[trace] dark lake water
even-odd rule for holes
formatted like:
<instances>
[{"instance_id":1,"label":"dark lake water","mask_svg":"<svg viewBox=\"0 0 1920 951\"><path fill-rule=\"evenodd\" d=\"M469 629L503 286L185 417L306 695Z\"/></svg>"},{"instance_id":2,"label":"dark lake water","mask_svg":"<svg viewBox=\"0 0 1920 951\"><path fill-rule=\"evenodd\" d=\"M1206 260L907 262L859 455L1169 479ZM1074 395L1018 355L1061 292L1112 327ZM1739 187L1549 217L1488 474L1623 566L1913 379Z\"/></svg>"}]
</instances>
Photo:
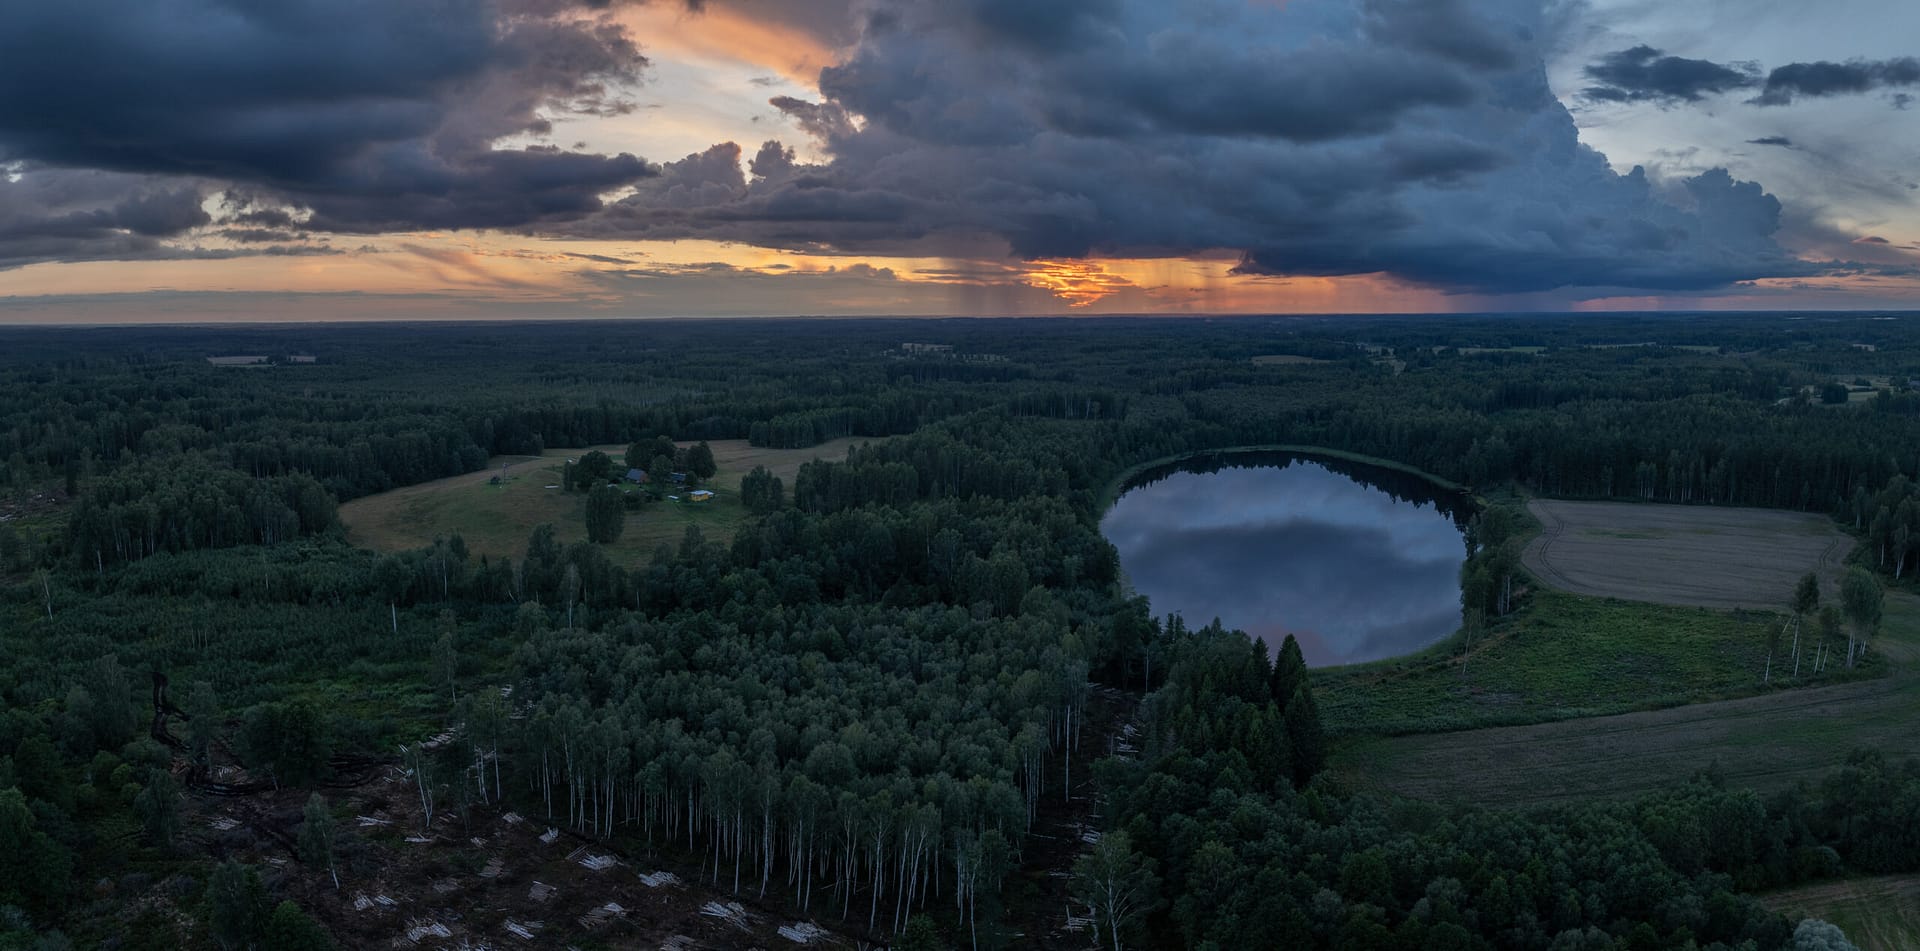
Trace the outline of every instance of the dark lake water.
<instances>
[{"instance_id":1,"label":"dark lake water","mask_svg":"<svg viewBox=\"0 0 1920 951\"><path fill-rule=\"evenodd\" d=\"M1137 593L1147 595L1156 615L1181 614L1193 628L1217 618L1277 648L1288 632L1297 636L1309 665L1324 666L1387 658L1415 651L1453 633L1461 623L1458 577L1466 552L1463 529L1471 510L1468 501L1415 476L1377 467L1284 454L1236 454L1209 457L1145 473L1124 492L1102 522L1102 532L1116 546L1124 572Z\"/></svg>"}]
</instances>

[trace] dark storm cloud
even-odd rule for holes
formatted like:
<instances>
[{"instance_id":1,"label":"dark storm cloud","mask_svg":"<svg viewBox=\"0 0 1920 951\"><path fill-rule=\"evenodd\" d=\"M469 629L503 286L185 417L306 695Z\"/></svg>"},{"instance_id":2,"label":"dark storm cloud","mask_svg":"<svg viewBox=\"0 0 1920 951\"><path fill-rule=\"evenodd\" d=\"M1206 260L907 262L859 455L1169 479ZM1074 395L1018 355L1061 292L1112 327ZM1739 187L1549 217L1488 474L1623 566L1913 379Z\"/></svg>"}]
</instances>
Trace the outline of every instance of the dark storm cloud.
<instances>
[{"instance_id":1,"label":"dark storm cloud","mask_svg":"<svg viewBox=\"0 0 1920 951\"><path fill-rule=\"evenodd\" d=\"M1806 273L1806 265L1787 256L1771 239L1779 224L1781 205L1756 184L1736 181L1723 170L1713 170L1682 183L1690 208L1684 211L1656 194L1637 167L1609 197L1617 205L1581 219L1546 216L1544 206L1487 207L1489 218L1476 224L1499 237L1474 243L1455 241L1455 232L1437 231L1447 240L1363 241L1344 246L1320 241L1293 241L1249 251L1239 268L1240 273L1338 275L1364 266L1430 285L1496 288L1508 292L1544 291L1562 287L1614 287L1677 291L1707 289L1749 279L1757 273Z\"/></svg>"},{"instance_id":2,"label":"dark storm cloud","mask_svg":"<svg viewBox=\"0 0 1920 951\"><path fill-rule=\"evenodd\" d=\"M220 236L252 245L246 249L185 247L174 242L208 226L213 220L205 208L206 193L197 185L171 183L149 177L94 170L53 170L30 170L17 176L0 175L0 270L51 261L205 259L258 255L298 255L339 253L331 247L306 241L303 235L271 229L226 229Z\"/></svg>"},{"instance_id":3,"label":"dark storm cloud","mask_svg":"<svg viewBox=\"0 0 1920 951\"><path fill-rule=\"evenodd\" d=\"M1764 90L1751 102L1765 106L1789 105L1798 97L1814 98L1862 94L1876 90L1920 86L1920 60L1906 57L1880 61L1854 60L1843 63L1828 62L1798 63L1778 67L1768 75Z\"/></svg>"},{"instance_id":4,"label":"dark storm cloud","mask_svg":"<svg viewBox=\"0 0 1920 951\"><path fill-rule=\"evenodd\" d=\"M1471 0L1366 0L1369 33L1389 46L1414 49L1440 55L1459 63L1481 69L1506 69L1517 65L1531 38L1513 23L1484 15Z\"/></svg>"},{"instance_id":5,"label":"dark storm cloud","mask_svg":"<svg viewBox=\"0 0 1920 951\"><path fill-rule=\"evenodd\" d=\"M1615 102L1696 102L1707 96L1751 87L1759 83L1754 68L1743 65L1724 65L1708 61L1664 55L1662 50L1642 45L1607 55L1598 63L1586 67L1585 74L1597 84L1584 89L1583 95L1590 99Z\"/></svg>"},{"instance_id":6,"label":"dark storm cloud","mask_svg":"<svg viewBox=\"0 0 1920 951\"><path fill-rule=\"evenodd\" d=\"M1621 176L1586 145L1545 80L1546 33L1538 0L1087 0L707 1L695 18L727 10L849 49L842 62L821 72L819 101L781 98L772 103L831 157L805 164L783 143L767 142L749 159L731 142L659 167L632 156L497 143L542 138L553 114L621 115L644 62L634 37L578 0L74 0L21 6L0 33L0 162L14 162L29 183L80 168L111 170L125 200L36 205L12 215L13 233L43 239L14 260L163 253L219 231L246 246L289 248L274 233L364 233L467 228L606 238L705 238L825 251L964 254L1177 256L1226 249L1243 253L1245 271L1341 275L1382 272L1456 291L1506 292L1564 285L1699 288L1808 271L1773 244L1779 204L1758 188L1712 172L1669 193L1640 174Z\"/></svg>"},{"instance_id":7,"label":"dark storm cloud","mask_svg":"<svg viewBox=\"0 0 1920 951\"><path fill-rule=\"evenodd\" d=\"M605 114L627 109L617 90L645 65L634 43L609 21L541 16L533 0L430 0L400 4L385 0L75 0L15 6L0 37L0 159L225 183L312 213L311 226L343 231L520 225L593 211L599 192L643 178L652 170L632 155L606 156L546 149L494 150L491 144L504 136L548 131L541 110Z\"/></svg>"},{"instance_id":8,"label":"dark storm cloud","mask_svg":"<svg viewBox=\"0 0 1920 951\"><path fill-rule=\"evenodd\" d=\"M602 213L560 230L594 237L702 237L784 247L962 256L995 241L1018 256L1175 256L1226 249L1244 253L1244 272L1334 275L1385 273L1449 290L1500 293L1566 286L1700 289L1762 277L1811 272L1773 243L1780 205L1759 188L1716 171L1668 188L1638 172L1619 176L1587 145L1546 82L1540 6L1528 0L1296 0L1282 5L1234 0L1101 0L1053 6L919 0L893 4L869 22L846 62L822 72L820 102L775 101L833 157L820 164L797 163L783 144L766 143L742 174L736 150L689 156Z\"/></svg>"},{"instance_id":9,"label":"dark storm cloud","mask_svg":"<svg viewBox=\"0 0 1920 951\"><path fill-rule=\"evenodd\" d=\"M0 269L49 260L88 260L154 257L170 253L163 241L209 223L210 218L202 206L202 195L196 188L164 185L121 174L93 171L72 171L20 176L17 181L0 174Z\"/></svg>"},{"instance_id":10,"label":"dark storm cloud","mask_svg":"<svg viewBox=\"0 0 1920 951\"><path fill-rule=\"evenodd\" d=\"M1315 42L1251 43L1232 27L1231 18L1260 19L1258 12L1215 11L1227 21L1207 29L1207 2L1142 15L1140 3L1094 0L1039 4L1010 0L967 0L954 3L901 4L893 9L897 20L868 33L867 41L849 62L822 71L820 87L832 103L916 138L960 144L1005 144L1046 129L1097 137L1138 137L1169 133L1208 136L1268 136L1297 141L1323 141L1386 131L1402 113L1425 106L1460 106L1477 92L1451 56L1375 38L1416 32L1390 29L1411 5L1374 3L1369 34ZM1349 5L1346 28L1357 31L1362 21ZM1011 79L1022 88L993 88ZM1152 20L1152 34L1140 32Z\"/></svg>"},{"instance_id":11,"label":"dark storm cloud","mask_svg":"<svg viewBox=\"0 0 1920 951\"><path fill-rule=\"evenodd\" d=\"M1783 136L1767 136L1759 138L1748 140L1748 144L1786 148L1795 148L1794 142L1790 138Z\"/></svg>"},{"instance_id":12,"label":"dark storm cloud","mask_svg":"<svg viewBox=\"0 0 1920 951\"><path fill-rule=\"evenodd\" d=\"M1588 100L1624 103L1652 102L1665 104L1694 103L1715 95L1758 87L1761 93L1746 102L1757 106L1784 106L1801 97L1819 98L1862 94L1875 91L1920 86L1920 59L1906 57L1875 61L1858 59L1842 63L1825 61L1782 65L1762 76L1757 66L1746 63L1723 64L1668 55L1661 50L1642 45L1606 55L1583 71L1595 84L1581 91ZM1904 108L1908 95L1900 92L1892 98L1897 108Z\"/></svg>"}]
</instances>

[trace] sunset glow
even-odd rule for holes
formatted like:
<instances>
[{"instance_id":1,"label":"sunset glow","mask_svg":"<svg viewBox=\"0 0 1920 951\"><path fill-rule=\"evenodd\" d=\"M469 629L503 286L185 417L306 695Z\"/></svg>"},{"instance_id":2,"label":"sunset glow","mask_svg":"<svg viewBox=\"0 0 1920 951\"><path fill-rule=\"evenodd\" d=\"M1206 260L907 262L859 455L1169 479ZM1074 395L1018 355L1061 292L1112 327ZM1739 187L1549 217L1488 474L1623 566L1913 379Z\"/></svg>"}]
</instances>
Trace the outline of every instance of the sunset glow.
<instances>
[{"instance_id":1,"label":"sunset glow","mask_svg":"<svg viewBox=\"0 0 1920 951\"><path fill-rule=\"evenodd\" d=\"M146 57L177 96L204 95L198 116L117 131L69 119L117 100L82 100L0 121L0 322L123 321L203 307L206 319L322 315L346 318L1009 313L1201 313L1905 307L1920 299L1920 185L1898 157L1920 147L1920 133L1876 119L1906 102L1897 85L1848 94L1769 85L1764 72L1712 71L1713 61L1786 61L1810 11L1756 14L1748 46L1699 39L1696 13L1635 14L1624 2L1595 3L1581 22L1541 20L1498 72L1422 52L1408 62L1436 83L1466 83L1440 101L1412 86L1373 117L1271 88L1241 91L1276 98L1243 112L1200 86L1185 100L1125 102L1089 61L1001 44L930 6L906 33L831 0L764 8L735 0L584 7L517 0L498 22L405 27L446 46L446 57L410 56L379 44L383 24L329 21L316 39L265 20L234 25L231 39L291 50L318 43L314 70L273 81L341 86L339 113L317 89L284 104L251 87L231 106L215 49L191 61L193 37L127 33L71 55ZM1227 73L1313 34L1371 55L1378 38L1352 26L1346 0L1222 6L1212 26L1176 23L1148 5L1116 5L1112 31L1210 50ZM1900 53L1886 29L1838 39L1818 56L1867 64ZM1720 87L1658 87L1655 56L1696 55ZM1528 125L1475 102L1548 93ZM356 129L309 140L308 131L351 115ZM0 88L25 96L25 72L0 70ZM1184 69L1148 51L1135 71ZM1075 117L1080 109L1109 115L1109 127ZM273 116L232 143L213 140ZM720 273L742 276L746 286L715 286Z\"/></svg>"}]
</instances>

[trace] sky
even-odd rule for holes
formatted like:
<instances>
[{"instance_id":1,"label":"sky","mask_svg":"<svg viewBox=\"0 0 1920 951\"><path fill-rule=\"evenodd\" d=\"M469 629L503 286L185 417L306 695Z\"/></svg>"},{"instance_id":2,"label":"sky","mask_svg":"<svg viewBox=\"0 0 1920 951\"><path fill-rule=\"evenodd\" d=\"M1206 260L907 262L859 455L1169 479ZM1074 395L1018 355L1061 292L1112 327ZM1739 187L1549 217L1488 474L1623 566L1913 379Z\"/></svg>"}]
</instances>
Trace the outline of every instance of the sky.
<instances>
[{"instance_id":1,"label":"sky","mask_svg":"<svg viewBox=\"0 0 1920 951\"><path fill-rule=\"evenodd\" d=\"M0 323L1145 313L1323 313L1920 308L1920 3L1892 0L932 0L0 0Z\"/></svg>"}]
</instances>

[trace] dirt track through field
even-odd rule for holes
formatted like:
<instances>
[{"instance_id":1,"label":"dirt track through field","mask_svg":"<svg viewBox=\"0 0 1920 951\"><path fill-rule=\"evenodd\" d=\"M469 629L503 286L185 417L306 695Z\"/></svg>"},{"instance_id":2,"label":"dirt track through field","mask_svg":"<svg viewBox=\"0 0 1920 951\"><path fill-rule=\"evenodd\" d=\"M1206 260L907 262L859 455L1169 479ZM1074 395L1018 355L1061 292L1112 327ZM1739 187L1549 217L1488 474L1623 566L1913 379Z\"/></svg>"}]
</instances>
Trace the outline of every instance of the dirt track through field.
<instances>
[{"instance_id":1,"label":"dirt track through field","mask_svg":"<svg viewBox=\"0 0 1920 951\"><path fill-rule=\"evenodd\" d=\"M1808 571L1819 573L1831 593L1853 542L1823 516L1779 511L1709 507L1535 500L1528 507L1544 528L1523 552L1523 564L1532 575L1550 586L1576 594L1709 608L1778 610L1784 608L1798 579Z\"/></svg>"}]
</instances>

